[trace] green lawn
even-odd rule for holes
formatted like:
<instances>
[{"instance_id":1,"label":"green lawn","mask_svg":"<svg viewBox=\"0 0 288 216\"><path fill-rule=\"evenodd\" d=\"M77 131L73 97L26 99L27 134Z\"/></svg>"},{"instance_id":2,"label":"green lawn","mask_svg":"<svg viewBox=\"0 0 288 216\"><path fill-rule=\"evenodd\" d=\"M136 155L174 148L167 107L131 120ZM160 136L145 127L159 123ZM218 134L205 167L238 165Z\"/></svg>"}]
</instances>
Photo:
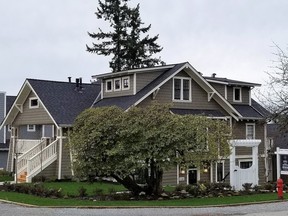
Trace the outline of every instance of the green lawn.
<instances>
[{"instance_id":1,"label":"green lawn","mask_svg":"<svg viewBox=\"0 0 288 216\"><path fill-rule=\"evenodd\" d=\"M111 190L116 191L125 191L126 189L121 185L112 183L98 182L93 183L81 182L45 182L43 183L45 188L52 188L57 189L57 190L61 188L63 194L65 195L69 194L70 195L79 195L79 188L83 187L87 189L87 193L91 196L95 194L94 191L98 189L102 189L104 194L109 194L109 193Z\"/></svg>"},{"instance_id":2,"label":"green lawn","mask_svg":"<svg viewBox=\"0 0 288 216\"><path fill-rule=\"evenodd\" d=\"M97 206L101 207L105 206L114 207L118 206L123 207L130 207L137 206L141 207L145 206L149 207L162 206L171 206L176 207L185 206L190 207L197 206L220 205L227 205L236 204L257 202L268 201L277 201L277 193L270 193L253 195L241 196L226 197L216 198L199 198L176 200L162 200L157 201L153 200L149 201L95 201L75 199L58 199L44 198L36 197L31 195L23 194L12 192L0 192L0 199L10 201L22 203L39 206L69 206L73 207L78 206Z\"/></svg>"}]
</instances>

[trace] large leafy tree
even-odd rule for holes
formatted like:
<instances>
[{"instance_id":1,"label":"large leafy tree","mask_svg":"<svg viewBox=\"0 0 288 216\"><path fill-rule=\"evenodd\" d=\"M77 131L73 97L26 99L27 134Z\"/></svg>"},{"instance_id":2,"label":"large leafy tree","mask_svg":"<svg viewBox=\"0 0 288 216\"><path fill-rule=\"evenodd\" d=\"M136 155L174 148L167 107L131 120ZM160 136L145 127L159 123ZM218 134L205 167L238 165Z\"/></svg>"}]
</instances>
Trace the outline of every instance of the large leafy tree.
<instances>
[{"instance_id":1,"label":"large leafy tree","mask_svg":"<svg viewBox=\"0 0 288 216\"><path fill-rule=\"evenodd\" d=\"M86 45L88 52L95 53L99 55L109 56L112 55L112 59L109 63L113 72L147 66L152 66L165 63L159 58L152 57L163 49L156 43L158 36L151 37L148 35L142 36L150 30L151 26L143 27L139 11L139 4L134 8L129 7L127 4L127 0L99 0L99 6L96 13L97 18L109 22L112 31L104 32L100 27L97 33L88 33L88 35L97 41L90 46Z\"/></svg>"},{"instance_id":2,"label":"large leafy tree","mask_svg":"<svg viewBox=\"0 0 288 216\"><path fill-rule=\"evenodd\" d=\"M209 119L205 117L188 115L187 116L171 115L168 105L153 104L144 108L139 108L135 107L125 112L116 107L96 108L92 108L85 111L76 119L70 139L74 150L75 172L79 177L109 176L113 177L136 195L143 191L147 194L159 195L162 190L162 179L164 171L171 168L179 163L183 167L187 167L192 164L200 166L204 162L212 162L218 160L220 156L227 156L230 152L227 140L231 131L225 122ZM142 184L138 184L137 174L142 173Z\"/></svg>"}]
</instances>

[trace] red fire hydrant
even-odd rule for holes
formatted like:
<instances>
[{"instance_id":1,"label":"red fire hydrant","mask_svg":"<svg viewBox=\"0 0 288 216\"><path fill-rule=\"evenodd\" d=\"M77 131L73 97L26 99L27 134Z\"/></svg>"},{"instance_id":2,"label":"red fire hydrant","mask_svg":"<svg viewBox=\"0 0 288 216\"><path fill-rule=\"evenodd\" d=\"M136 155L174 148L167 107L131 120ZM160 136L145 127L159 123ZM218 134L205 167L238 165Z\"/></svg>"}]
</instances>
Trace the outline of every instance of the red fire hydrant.
<instances>
[{"instance_id":1,"label":"red fire hydrant","mask_svg":"<svg viewBox=\"0 0 288 216\"><path fill-rule=\"evenodd\" d=\"M278 199L281 199L282 201L283 197L283 190L284 184L283 186L283 181L280 177L277 181L277 187L278 191L277 189L278 195Z\"/></svg>"}]
</instances>

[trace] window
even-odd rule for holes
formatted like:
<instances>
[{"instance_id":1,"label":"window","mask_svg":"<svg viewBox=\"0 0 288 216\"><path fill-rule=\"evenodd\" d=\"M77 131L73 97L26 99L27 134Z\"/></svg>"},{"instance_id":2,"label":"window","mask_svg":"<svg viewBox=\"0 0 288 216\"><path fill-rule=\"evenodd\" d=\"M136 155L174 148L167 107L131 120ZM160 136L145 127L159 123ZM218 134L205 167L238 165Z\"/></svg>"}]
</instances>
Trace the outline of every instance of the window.
<instances>
[{"instance_id":1,"label":"window","mask_svg":"<svg viewBox=\"0 0 288 216\"><path fill-rule=\"evenodd\" d=\"M173 100L186 101L191 101L191 79L189 78L176 78L176 76L173 80Z\"/></svg>"},{"instance_id":2,"label":"window","mask_svg":"<svg viewBox=\"0 0 288 216\"><path fill-rule=\"evenodd\" d=\"M251 123L247 124L246 125L246 139L255 139L255 124Z\"/></svg>"},{"instance_id":3,"label":"window","mask_svg":"<svg viewBox=\"0 0 288 216\"><path fill-rule=\"evenodd\" d=\"M113 90L112 87L112 80L107 80L106 83L106 92L111 92Z\"/></svg>"},{"instance_id":4,"label":"window","mask_svg":"<svg viewBox=\"0 0 288 216\"><path fill-rule=\"evenodd\" d=\"M121 79L114 79L114 91L120 91L121 89Z\"/></svg>"},{"instance_id":5,"label":"window","mask_svg":"<svg viewBox=\"0 0 288 216\"><path fill-rule=\"evenodd\" d=\"M122 80L122 88L123 90L127 90L130 89L130 81L129 77L123 77Z\"/></svg>"},{"instance_id":6,"label":"window","mask_svg":"<svg viewBox=\"0 0 288 216\"><path fill-rule=\"evenodd\" d=\"M35 132L36 130L36 125L29 125L31 124L27 125L27 131L30 132Z\"/></svg>"},{"instance_id":7,"label":"window","mask_svg":"<svg viewBox=\"0 0 288 216\"><path fill-rule=\"evenodd\" d=\"M216 165L216 182L222 182L224 177L224 163L223 161L221 162L217 162Z\"/></svg>"},{"instance_id":8,"label":"window","mask_svg":"<svg viewBox=\"0 0 288 216\"><path fill-rule=\"evenodd\" d=\"M241 88L239 87L234 87L233 90L233 101L236 102L241 102L242 100Z\"/></svg>"},{"instance_id":9,"label":"window","mask_svg":"<svg viewBox=\"0 0 288 216\"><path fill-rule=\"evenodd\" d=\"M240 161L239 162L239 167L242 169L247 169L251 167L252 165L252 161L250 160L242 160Z\"/></svg>"},{"instance_id":10,"label":"window","mask_svg":"<svg viewBox=\"0 0 288 216\"><path fill-rule=\"evenodd\" d=\"M39 107L39 103L37 98L35 97L31 98L29 98L29 108L38 108Z\"/></svg>"}]
</instances>

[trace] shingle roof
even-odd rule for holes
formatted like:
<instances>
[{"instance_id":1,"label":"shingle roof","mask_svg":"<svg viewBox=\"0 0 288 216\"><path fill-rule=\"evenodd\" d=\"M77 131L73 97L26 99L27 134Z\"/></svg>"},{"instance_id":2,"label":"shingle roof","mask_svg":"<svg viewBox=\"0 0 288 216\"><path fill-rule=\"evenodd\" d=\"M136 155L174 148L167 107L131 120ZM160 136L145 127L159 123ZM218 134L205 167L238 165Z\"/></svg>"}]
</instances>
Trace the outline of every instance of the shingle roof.
<instances>
[{"instance_id":1,"label":"shingle roof","mask_svg":"<svg viewBox=\"0 0 288 216\"><path fill-rule=\"evenodd\" d=\"M52 81L31 79L26 79L30 84L53 118L58 125L72 125L75 119L81 112L90 107L91 107L94 101L97 97L102 87L98 84L82 84L83 88L81 91L77 91L75 83L63 82Z\"/></svg>"},{"instance_id":2,"label":"shingle roof","mask_svg":"<svg viewBox=\"0 0 288 216\"><path fill-rule=\"evenodd\" d=\"M267 117L271 116L271 113L267 110L260 104L253 99L251 99L252 104L251 104L253 108L259 112L262 116L267 118Z\"/></svg>"},{"instance_id":3,"label":"shingle roof","mask_svg":"<svg viewBox=\"0 0 288 216\"><path fill-rule=\"evenodd\" d=\"M219 77L211 77L205 76L203 77L207 80L220 82L227 83L227 85L232 85L249 86L261 86L261 84L248 82L243 81L235 80Z\"/></svg>"},{"instance_id":4,"label":"shingle roof","mask_svg":"<svg viewBox=\"0 0 288 216\"><path fill-rule=\"evenodd\" d=\"M188 114L196 115L200 115L212 117L222 117L226 116L220 111L218 110L212 110L196 109L184 109L172 108L170 109L174 114L185 115L190 115Z\"/></svg>"},{"instance_id":5,"label":"shingle roof","mask_svg":"<svg viewBox=\"0 0 288 216\"><path fill-rule=\"evenodd\" d=\"M6 115L8 113L14 102L16 98L16 96L7 96L6 99Z\"/></svg>"},{"instance_id":6,"label":"shingle roof","mask_svg":"<svg viewBox=\"0 0 288 216\"><path fill-rule=\"evenodd\" d=\"M138 101L154 89L159 85L166 79L168 78L179 69L185 65L187 63L181 63L176 65L172 68L166 70L162 73L155 79L147 85L136 94L131 96L116 97L110 98L105 98L99 101L94 104L94 107L112 106L114 105L118 106L125 110L127 109Z\"/></svg>"},{"instance_id":7,"label":"shingle roof","mask_svg":"<svg viewBox=\"0 0 288 216\"><path fill-rule=\"evenodd\" d=\"M247 105L233 105L234 108L245 118L263 118L263 116L251 106Z\"/></svg>"}]
</instances>

